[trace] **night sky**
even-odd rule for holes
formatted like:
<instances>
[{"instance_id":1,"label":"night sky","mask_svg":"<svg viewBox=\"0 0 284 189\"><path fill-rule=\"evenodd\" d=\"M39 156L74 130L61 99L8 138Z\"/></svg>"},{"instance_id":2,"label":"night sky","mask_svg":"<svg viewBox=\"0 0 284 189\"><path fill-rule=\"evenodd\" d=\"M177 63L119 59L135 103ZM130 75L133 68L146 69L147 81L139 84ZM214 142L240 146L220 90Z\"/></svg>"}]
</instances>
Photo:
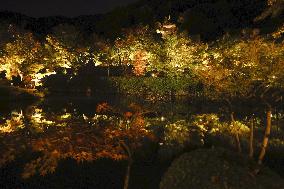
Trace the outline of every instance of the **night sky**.
<instances>
[{"instance_id":1,"label":"night sky","mask_svg":"<svg viewBox=\"0 0 284 189\"><path fill-rule=\"evenodd\" d=\"M104 13L116 7L125 5L131 3L138 1L136 0L42 0L4 0L1 3L0 11L10 11L17 12L25 14L29 16L37 17L50 16L65 16L72 17L80 15L92 15L100 13Z\"/></svg>"}]
</instances>

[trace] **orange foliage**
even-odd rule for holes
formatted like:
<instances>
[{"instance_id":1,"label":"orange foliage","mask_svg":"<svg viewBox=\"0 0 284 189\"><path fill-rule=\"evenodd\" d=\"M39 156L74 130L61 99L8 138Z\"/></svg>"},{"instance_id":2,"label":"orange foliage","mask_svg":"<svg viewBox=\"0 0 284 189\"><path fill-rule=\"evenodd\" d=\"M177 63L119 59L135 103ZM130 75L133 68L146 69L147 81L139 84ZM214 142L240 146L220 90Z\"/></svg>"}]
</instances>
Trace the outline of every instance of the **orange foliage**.
<instances>
[{"instance_id":1,"label":"orange foliage","mask_svg":"<svg viewBox=\"0 0 284 189\"><path fill-rule=\"evenodd\" d=\"M125 118L130 118L133 114L132 113L128 111L129 112L125 112L124 114Z\"/></svg>"},{"instance_id":2,"label":"orange foliage","mask_svg":"<svg viewBox=\"0 0 284 189\"><path fill-rule=\"evenodd\" d=\"M5 146L13 147L13 150L5 149L2 154L0 160L4 158L9 159L14 159L19 147L18 142L22 140L21 144L35 152L40 152L42 155L36 159L26 164L22 176L24 178L28 178L37 173L43 176L49 173L53 173L61 159L72 158L78 162L87 161L93 161L99 158L109 158L117 161L119 160L128 159L129 154L123 146L127 145L129 149L133 150L141 145L144 138L153 139L154 136L145 127L145 122L143 116L142 108L135 104L131 104L128 108L132 111L121 112L110 106L106 103L98 104L97 111L100 112L111 111L120 115L122 121L118 124L115 122L108 122L108 125L101 127L101 125L94 125L84 124L80 125L74 121L75 122L69 122L69 125L65 127L52 127L39 134L41 136L29 135L30 136L19 135L20 139L18 140L9 140L9 145L3 144ZM11 139L15 139L14 133L11 134Z\"/></svg>"},{"instance_id":3,"label":"orange foliage","mask_svg":"<svg viewBox=\"0 0 284 189\"><path fill-rule=\"evenodd\" d=\"M97 105L96 112L99 113L103 113L111 110L112 108L105 102L103 103L101 103Z\"/></svg>"},{"instance_id":4,"label":"orange foliage","mask_svg":"<svg viewBox=\"0 0 284 189\"><path fill-rule=\"evenodd\" d=\"M136 52L134 58L133 67L134 65L134 71L133 69L134 74L138 76L146 74L145 73L147 61L146 57L146 53L147 52L140 50Z\"/></svg>"}]
</instances>

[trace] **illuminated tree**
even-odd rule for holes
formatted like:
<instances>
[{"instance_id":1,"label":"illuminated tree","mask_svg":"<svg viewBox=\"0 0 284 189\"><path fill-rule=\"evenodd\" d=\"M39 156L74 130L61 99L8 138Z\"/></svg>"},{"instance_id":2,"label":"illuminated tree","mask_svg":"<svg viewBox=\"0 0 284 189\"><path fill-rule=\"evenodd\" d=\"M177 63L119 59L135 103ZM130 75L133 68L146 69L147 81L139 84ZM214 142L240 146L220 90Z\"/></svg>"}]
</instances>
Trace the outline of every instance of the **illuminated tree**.
<instances>
[{"instance_id":1,"label":"illuminated tree","mask_svg":"<svg viewBox=\"0 0 284 189\"><path fill-rule=\"evenodd\" d=\"M152 73L153 79L154 81L157 76L159 78L155 80L165 80L156 84L161 84L163 85L157 88L163 88L167 90L171 97L173 99L176 92L188 92L189 86L194 85L197 81L193 70L195 66L199 64L201 58L206 51L208 45L201 43L194 42L184 33L177 33L177 29L175 25L171 23L164 23L156 32L161 35L161 42L157 44L155 48L152 49L153 54L155 55L155 59L152 61L150 61L146 68L147 72Z\"/></svg>"},{"instance_id":2,"label":"illuminated tree","mask_svg":"<svg viewBox=\"0 0 284 189\"><path fill-rule=\"evenodd\" d=\"M190 74L195 65L198 64L200 58L204 53L207 46L201 43L196 43L194 42L184 34L178 34L176 32L168 34L164 33L162 37L163 41L161 45L156 53L159 58L157 62L153 62L148 66L147 70L151 71L164 72L166 76L173 77L184 77L189 73ZM164 31L159 31L162 32Z\"/></svg>"},{"instance_id":3,"label":"illuminated tree","mask_svg":"<svg viewBox=\"0 0 284 189\"><path fill-rule=\"evenodd\" d=\"M88 44L90 47L90 51L92 56L91 61L91 62L95 64L95 66L105 66L109 68L109 66L113 64L113 60L112 56L114 56L113 52L112 51L112 46L109 41L94 33L89 40L90 41ZM109 76L109 73L108 74Z\"/></svg>"},{"instance_id":4,"label":"illuminated tree","mask_svg":"<svg viewBox=\"0 0 284 189\"><path fill-rule=\"evenodd\" d=\"M116 39L112 58L117 65L133 66L133 71L135 75L140 76L145 74L147 65L154 61L156 57L152 49L158 46L153 39L151 31L146 27L138 27L133 29L128 29L124 31L124 37Z\"/></svg>"},{"instance_id":5,"label":"illuminated tree","mask_svg":"<svg viewBox=\"0 0 284 189\"><path fill-rule=\"evenodd\" d=\"M52 34L49 35L49 39L50 37L54 38L52 43L58 47L60 46L61 48L62 49L56 48L63 53L58 54L59 57L63 55L65 57L70 57L66 59L68 59L70 63L70 67L76 72L78 68L85 64L86 64L91 61L95 63L96 62L98 61L97 54L92 50L90 46L93 45L86 41L84 37L82 32L75 27L75 26L67 24L62 24L55 26L52 30Z\"/></svg>"},{"instance_id":6,"label":"illuminated tree","mask_svg":"<svg viewBox=\"0 0 284 189\"><path fill-rule=\"evenodd\" d=\"M254 96L261 100L264 104L266 108L266 127L261 150L258 160L258 162L260 165L264 157L267 146L270 133L271 125L272 110L274 105L282 98L283 92L283 84L284 78L282 74L284 70L283 57L284 53L283 48L283 42L277 43L271 41L267 41L263 39L256 39L249 43L248 47L251 57L248 59L252 60L255 65L253 72L253 80L256 86L253 91Z\"/></svg>"},{"instance_id":7,"label":"illuminated tree","mask_svg":"<svg viewBox=\"0 0 284 189\"><path fill-rule=\"evenodd\" d=\"M11 80L13 76L20 76L22 81L26 81L28 85L32 83L33 75L46 66L44 64L42 53L42 48L41 43L35 40L31 33L25 33L21 34L15 33L14 38L12 42L6 44L0 59L1 65L1 70L6 70L6 77Z\"/></svg>"},{"instance_id":8,"label":"illuminated tree","mask_svg":"<svg viewBox=\"0 0 284 189\"><path fill-rule=\"evenodd\" d=\"M144 90L141 94L145 95L151 99L162 99L159 97L155 97L161 95L167 99L170 96L172 100L177 92L184 93L188 92L189 86L195 84L197 81L194 74L194 67L199 64L200 60L208 48L206 44L193 42L185 33L178 34L175 24L166 24L166 23L158 28L155 34L150 32L147 28L137 29L133 31L131 30L126 33L126 37L118 40L117 38L115 48L118 49L113 51L113 57L116 62L132 66L134 74L138 76L145 75L149 77L145 78L130 78L133 82L128 79L123 80L123 78L119 81L121 84L120 86L125 90L131 93L131 91L139 91Z\"/></svg>"},{"instance_id":9,"label":"illuminated tree","mask_svg":"<svg viewBox=\"0 0 284 189\"><path fill-rule=\"evenodd\" d=\"M205 94L209 97L215 99L224 99L228 104L230 108L232 124L235 121L233 113L232 102L235 99L245 99L247 98L260 100L266 107L267 113L266 133L265 135L261 152L259 159L259 164L262 161L268 141L268 136L270 132L271 124L271 116L272 106L281 96L283 88L283 66L283 43L276 43L257 37L246 40L239 40L227 41L227 39L218 43L216 47L210 53L211 55L206 57L202 64L197 67L196 71L205 87ZM237 141L239 150L240 150L240 143ZM236 140L239 141L239 138L236 134Z\"/></svg>"},{"instance_id":10,"label":"illuminated tree","mask_svg":"<svg viewBox=\"0 0 284 189\"><path fill-rule=\"evenodd\" d=\"M70 68L72 67L72 63L75 59L75 54L71 53L73 52L71 51L62 44L55 38L51 36L47 36L46 39L45 48L47 52L46 51L46 55L45 60L49 63L47 64L53 67L53 68L57 66L58 67L66 68Z\"/></svg>"}]
</instances>

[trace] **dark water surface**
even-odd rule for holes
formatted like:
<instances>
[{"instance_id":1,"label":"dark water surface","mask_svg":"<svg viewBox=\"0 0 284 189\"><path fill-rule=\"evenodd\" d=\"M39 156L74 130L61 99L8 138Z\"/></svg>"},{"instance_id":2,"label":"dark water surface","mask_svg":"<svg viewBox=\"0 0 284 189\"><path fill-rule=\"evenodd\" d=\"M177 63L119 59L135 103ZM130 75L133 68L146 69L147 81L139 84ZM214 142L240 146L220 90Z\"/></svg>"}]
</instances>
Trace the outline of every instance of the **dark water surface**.
<instances>
[{"instance_id":1,"label":"dark water surface","mask_svg":"<svg viewBox=\"0 0 284 189\"><path fill-rule=\"evenodd\" d=\"M127 164L126 160L115 161L108 159L100 159L93 161L76 161L76 158L62 158L57 165L54 172L41 175L37 172L27 179L22 178L27 163L41 157L41 152L50 156L42 156L42 164L49 162L52 166L52 159L48 159L52 156L54 145L64 143L63 147L59 146L58 149L76 145L82 143L82 148L93 140L88 138L80 138L81 134L88 128L102 123L103 122L120 123L125 121L125 113L131 111L130 105L135 104L140 110L144 112L143 117L152 124L158 128L162 126L166 123L171 123L177 120L187 120L193 115L204 113L214 113L218 112L220 116L227 110L222 110L223 105L209 104L202 101L191 102L186 99L179 99L173 102L169 101L152 102L134 98L124 98L116 96L91 97L87 98L64 96L59 96L35 101L1 101L0 107L0 189L13 189L68 188L74 188L119 189L123 187ZM159 183L163 174L170 164L170 161L161 161L157 156L157 142L155 143L148 143L134 154L135 160L132 166L130 178L129 188L138 189L159 188ZM279 163L284 162L281 155L275 155L271 160L271 167L275 166L277 171ZM98 113L97 109L98 105L106 103L113 108L105 113ZM236 114L244 117L250 110L249 104L246 108L239 106L240 110ZM69 141L64 138L72 134L72 140ZM259 117L266 114L262 111L258 111ZM275 157L278 157L278 162L273 164ZM35 149L35 145L38 149L45 148L42 151ZM86 136L96 138L98 136ZM27 171L28 175L32 171ZM281 168L278 172L281 174Z\"/></svg>"},{"instance_id":2,"label":"dark water surface","mask_svg":"<svg viewBox=\"0 0 284 189\"><path fill-rule=\"evenodd\" d=\"M7 158L9 149L17 151L24 142L18 134L23 135L26 140L30 136L41 136L43 132L49 133L56 132L52 128L65 127L71 125L75 127L85 124L96 124L96 119L100 119L103 116L107 116L119 118L119 111L124 112L129 111L129 105L134 103L146 111L145 117L162 121L173 119L177 116L187 118L191 113L189 103L185 100L179 100L174 103L170 102L162 102L154 103L136 99L113 97L87 98L59 96L31 102L31 101L10 102L6 101L1 102L0 111L1 152L3 156ZM27 179L22 179L23 171L26 163L39 156L38 154L29 149L18 154L13 152L11 156L16 156L13 161L3 164L0 170L0 188L85 188L122 188L127 164L127 161L114 161L107 159L102 159L90 162L84 161L79 163L72 159L68 158L59 162L54 173L43 176L37 174ZM162 175L168 166L168 162L160 162L149 152L145 152L133 165L131 171L130 188L158 188L159 182ZM105 102L117 110L114 112L109 112L109 115L101 115L96 112L97 105ZM14 133L19 133L13 138L7 138L7 136Z\"/></svg>"}]
</instances>

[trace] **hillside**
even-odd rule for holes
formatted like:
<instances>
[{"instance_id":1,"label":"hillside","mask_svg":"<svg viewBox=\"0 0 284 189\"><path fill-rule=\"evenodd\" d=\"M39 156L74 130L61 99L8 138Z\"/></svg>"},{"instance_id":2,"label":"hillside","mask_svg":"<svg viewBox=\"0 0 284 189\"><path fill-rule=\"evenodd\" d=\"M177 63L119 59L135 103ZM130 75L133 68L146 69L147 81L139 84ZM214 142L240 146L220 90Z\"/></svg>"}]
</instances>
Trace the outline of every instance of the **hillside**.
<instances>
[{"instance_id":1,"label":"hillside","mask_svg":"<svg viewBox=\"0 0 284 189\"><path fill-rule=\"evenodd\" d=\"M193 35L200 34L202 39L211 40L222 35L227 32L238 32L244 28L261 28L261 31L268 32L278 27L283 21L283 14L278 15L278 17L272 19L268 18L258 22L253 22L254 18L261 14L265 10L266 1L262 0L244 0L240 1L234 0L142 0L124 7L119 7L105 14L93 15L84 15L72 18L59 16L55 16L39 18L33 18L18 13L8 12L0 12L0 23L14 24L24 29L29 30L38 35L43 36L51 32L52 28L60 24L68 24L73 25L85 34L96 33L110 39L116 38L120 33L122 28L126 28L135 26L141 24L153 25L157 21L162 21L171 14L171 21L177 23L180 29L188 31L188 33Z\"/></svg>"}]
</instances>

